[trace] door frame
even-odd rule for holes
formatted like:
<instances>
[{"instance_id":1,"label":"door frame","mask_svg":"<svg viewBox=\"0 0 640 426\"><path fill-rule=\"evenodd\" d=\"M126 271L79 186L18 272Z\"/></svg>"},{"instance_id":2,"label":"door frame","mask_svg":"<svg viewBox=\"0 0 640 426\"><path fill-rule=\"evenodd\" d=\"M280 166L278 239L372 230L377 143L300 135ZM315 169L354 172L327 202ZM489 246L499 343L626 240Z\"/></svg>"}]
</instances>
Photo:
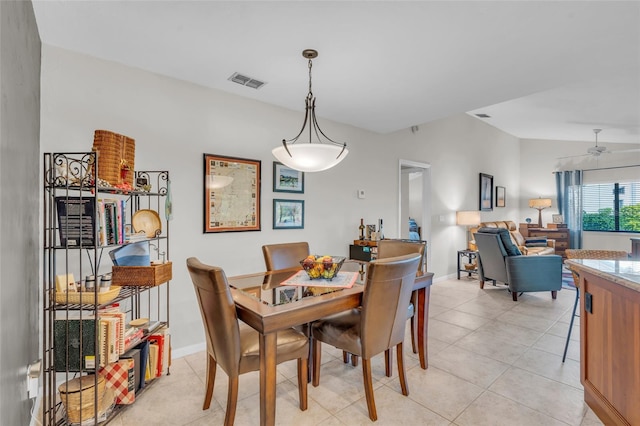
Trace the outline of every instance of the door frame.
<instances>
[{"instance_id":1,"label":"door frame","mask_svg":"<svg viewBox=\"0 0 640 426\"><path fill-rule=\"evenodd\" d=\"M398 174L398 231L397 235L402 236L402 222L403 218L402 213L402 168L416 168L423 169L422 178L422 201L421 238L427 241L427 265L430 265L431 255L431 247L429 247L431 240L431 178L431 164L409 160L399 159Z\"/></svg>"}]
</instances>

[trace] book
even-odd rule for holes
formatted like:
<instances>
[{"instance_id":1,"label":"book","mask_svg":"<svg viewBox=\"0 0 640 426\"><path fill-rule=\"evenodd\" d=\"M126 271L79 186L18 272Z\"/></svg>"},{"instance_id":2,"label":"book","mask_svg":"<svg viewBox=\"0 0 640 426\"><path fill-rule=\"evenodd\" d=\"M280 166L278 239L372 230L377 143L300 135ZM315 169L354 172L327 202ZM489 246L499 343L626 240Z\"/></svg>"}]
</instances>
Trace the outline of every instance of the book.
<instances>
[{"instance_id":1,"label":"book","mask_svg":"<svg viewBox=\"0 0 640 426\"><path fill-rule=\"evenodd\" d=\"M140 353L141 353L140 349L135 348L128 351L121 355L120 359L133 359L134 363L134 389L136 393L140 389L141 375L141 369L140 371L141 364Z\"/></svg>"},{"instance_id":2,"label":"book","mask_svg":"<svg viewBox=\"0 0 640 426\"><path fill-rule=\"evenodd\" d=\"M55 370L60 372L71 371L91 370L96 368L95 360L97 352L96 349L96 324L95 319L54 319L54 366Z\"/></svg>"},{"instance_id":3,"label":"book","mask_svg":"<svg viewBox=\"0 0 640 426\"><path fill-rule=\"evenodd\" d=\"M125 333L126 317L126 313L117 311L119 312L100 312L99 315L100 318L112 317L117 319L116 327L115 331L116 335L116 353L119 355L124 353L125 347Z\"/></svg>"},{"instance_id":4,"label":"book","mask_svg":"<svg viewBox=\"0 0 640 426\"><path fill-rule=\"evenodd\" d=\"M149 360L145 376L145 380L151 380L157 377L157 373L159 358L159 345L149 342Z\"/></svg>"},{"instance_id":5,"label":"book","mask_svg":"<svg viewBox=\"0 0 640 426\"><path fill-rule=\"evenodd\" d=\"M165 347L165 338L164 334L158 334L153 334L149 336L148 340L151 345L157 345L158 350L157 359L155 363L155 377L159 377L162 375L164 366L163 362Z\"/></svg>"},{"instance_id":6,"label":"book","mask_svg":"<svg viewBox=\"0 0 640 426\"><path fill-rule=\"evenodd\" d=\"M95 244L96 238L96 220L95 213L96 209L95 198L91 197L55 197L60 241L62 246L91 246Z\"/></svg>"}]
</instances>

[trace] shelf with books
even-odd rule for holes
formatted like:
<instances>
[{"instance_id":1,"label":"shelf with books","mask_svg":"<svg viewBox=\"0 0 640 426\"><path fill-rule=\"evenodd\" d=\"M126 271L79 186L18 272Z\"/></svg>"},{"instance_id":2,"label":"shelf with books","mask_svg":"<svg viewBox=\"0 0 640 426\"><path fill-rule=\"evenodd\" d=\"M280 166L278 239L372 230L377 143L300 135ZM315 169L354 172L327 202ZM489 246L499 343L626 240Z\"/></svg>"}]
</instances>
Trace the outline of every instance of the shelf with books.
<instances>
[{"instance_id":1,"label":"shelf with books","mask_svg":"<svg viewBox=\"0 0 640 426\"><path fill-rule=\"evenodd\" d=\"M97 391L88 410L82 409L82 423L94 424L110 419L115 411L124 408L135 400L135 393L142 391L149 382L169 372L170 359L169 302L171 272L169 226L170 208L168 171L136 171L136 180L144 184L144 190L124 190L100 186L93 177L98 174L97 152L79 153L44 153L43 287L43 379L42 418L44 424L68 424L71 420L62 416L60 392L66 393L78 378L89 377ZM157 279L162 281L148 284L120 277L116 281L112 251L134 246L133 242L146 247L146 265L139 268L163 272ZM150 236L136 235L132 217L142 209L166 213L158 225L159 230ZM151 334L129 326L130 321L143 317L150 318L157 327ZM122 377L136 381L137 386L121 386ZM97 383L106 377L108 395ZM154 269L151 260L155 262L160 269ZM150 362L150 355L154 355L154 364Z\"/></svg>"}]
</instances>

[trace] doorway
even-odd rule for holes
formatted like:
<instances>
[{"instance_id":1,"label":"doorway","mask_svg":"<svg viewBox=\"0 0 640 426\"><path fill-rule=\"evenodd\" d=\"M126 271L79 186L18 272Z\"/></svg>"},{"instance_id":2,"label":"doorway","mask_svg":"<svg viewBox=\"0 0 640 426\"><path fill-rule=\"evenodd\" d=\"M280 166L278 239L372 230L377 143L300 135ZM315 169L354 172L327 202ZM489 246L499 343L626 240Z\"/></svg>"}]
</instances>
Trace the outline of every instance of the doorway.
<instances>
[{"instance_id":1,"label":"doorway","mask_svg":"<svg viewBox=\"0 0 640 426\"><path fill-rule=\"evenodd\" d=\"M409 160L399 159L399 199L398 232L399 238L406 239L418 238L427 241L427 261L429 261L431 251L429 246L431 229L431 168L430 164L417 162Z\"/></svg>"}]
</instances>

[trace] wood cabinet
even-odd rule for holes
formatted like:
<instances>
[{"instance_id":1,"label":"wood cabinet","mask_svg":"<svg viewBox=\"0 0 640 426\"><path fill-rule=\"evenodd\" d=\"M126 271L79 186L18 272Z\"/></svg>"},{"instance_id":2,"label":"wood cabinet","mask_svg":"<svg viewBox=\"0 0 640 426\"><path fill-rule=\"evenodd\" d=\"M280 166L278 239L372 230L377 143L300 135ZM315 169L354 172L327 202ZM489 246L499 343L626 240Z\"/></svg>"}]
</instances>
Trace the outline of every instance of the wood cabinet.
<instances>
[{"instance_id":1,"label":"wood cabinet","mask_svg":"<svg viewBox=\"0 0 640 426\"><path fill-rule=\"evenodd\" d=\"M565 228L552 229L546 228L528 228L520 226L520 232L525 237L538 237L545 236L549 239L555 240L555 254L565 257L565 250L570 248L569 229Z\"/></svg>"},{"instance_id":2,"label":"wood cabinet","mask_svg":"<svg viewBox=\"0 0 640 426\"><path fill-rule=\"evenodd\" d=\"M580 289L581 351L581 381L584 387L584 395L585 401L606 425L640 425L640 410L637 405L640 400L640 316L640 292L580 269L581 280Z\"/></svg>"}]
</instances>

